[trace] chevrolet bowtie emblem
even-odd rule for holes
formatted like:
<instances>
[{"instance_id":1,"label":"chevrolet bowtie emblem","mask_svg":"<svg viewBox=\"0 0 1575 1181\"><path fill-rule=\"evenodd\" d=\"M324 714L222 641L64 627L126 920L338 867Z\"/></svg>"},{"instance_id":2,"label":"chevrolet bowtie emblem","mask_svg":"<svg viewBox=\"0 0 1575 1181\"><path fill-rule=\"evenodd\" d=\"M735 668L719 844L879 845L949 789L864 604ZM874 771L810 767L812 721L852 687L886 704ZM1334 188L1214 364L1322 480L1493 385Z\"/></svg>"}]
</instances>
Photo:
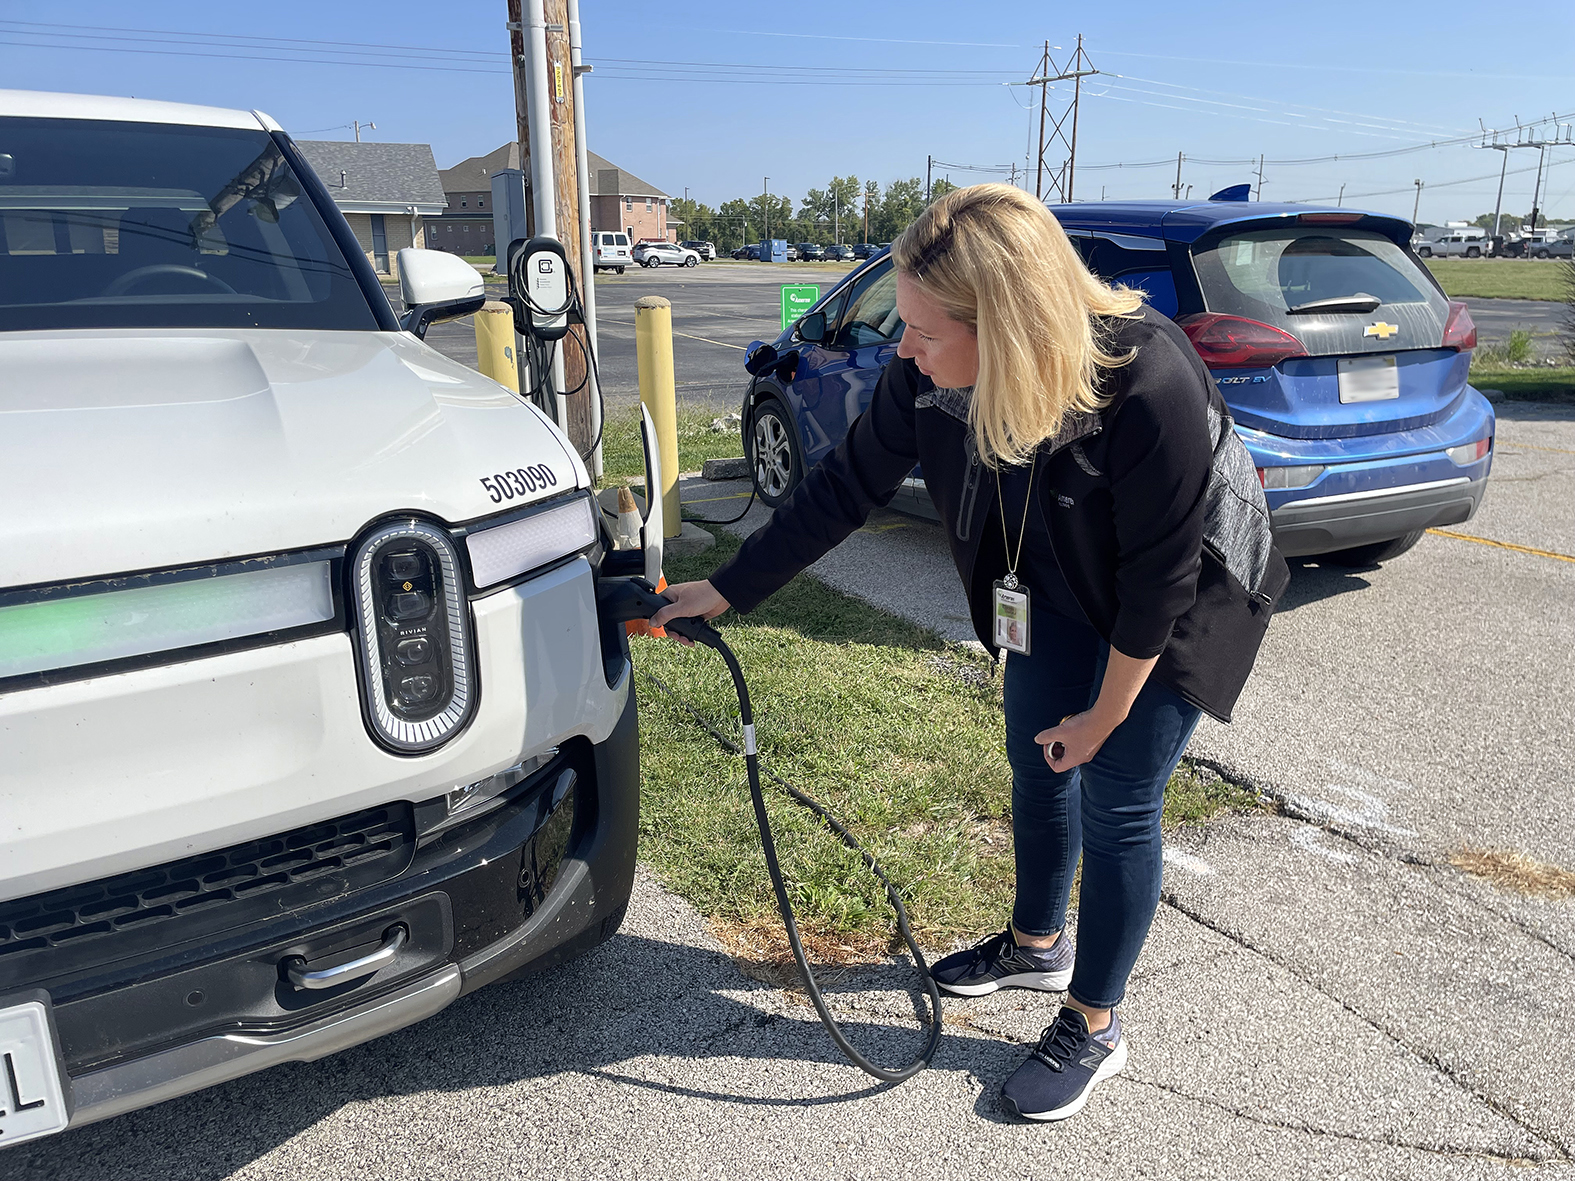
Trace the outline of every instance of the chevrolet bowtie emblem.
<instances>
[{"instance_id":1,"label":"chevrolet bowtie emblem","mask_svg":"<svg viewBox=\"0 0 1575 1181\"><path fill-rule=\"evenodd\" d=\"M1385 341L1399 332L1399 326L1380 321L1366 327L1364 331L1364 337L1377 337Z\"/></svg>"}]
</instances>

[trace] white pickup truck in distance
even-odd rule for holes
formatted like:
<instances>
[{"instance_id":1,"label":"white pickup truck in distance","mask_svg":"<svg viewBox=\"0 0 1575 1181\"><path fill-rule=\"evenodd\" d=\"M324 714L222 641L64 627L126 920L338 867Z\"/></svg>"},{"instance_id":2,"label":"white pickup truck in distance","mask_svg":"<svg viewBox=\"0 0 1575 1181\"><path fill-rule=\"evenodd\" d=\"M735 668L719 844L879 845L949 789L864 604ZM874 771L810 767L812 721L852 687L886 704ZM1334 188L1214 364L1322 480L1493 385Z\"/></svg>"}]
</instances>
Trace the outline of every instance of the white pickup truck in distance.
<instances>
[{"instance_id":1,"label":"white pickup truck in distance","mask_svg":"<svg viewBox=\"0 0 1575 1181\"><path fill-rule=\"evenodd\" d=\"M580 455L537 408L422 343L428 323L476 311L485 297L480 276L459 258L417 249L398 253L405 317L396 318L365 252L288 137L264 114L142 101L0 90L0 461L8 499L0 539L0 1050L13 1072L5 1145L114 1115L288 1060L310 1060L422 1019L488 981L539 969L606 939L620 923L633 881L638 803L636 712L623 627L598 618L595 584L610 544Z\"/></svg>"}]
</instances>

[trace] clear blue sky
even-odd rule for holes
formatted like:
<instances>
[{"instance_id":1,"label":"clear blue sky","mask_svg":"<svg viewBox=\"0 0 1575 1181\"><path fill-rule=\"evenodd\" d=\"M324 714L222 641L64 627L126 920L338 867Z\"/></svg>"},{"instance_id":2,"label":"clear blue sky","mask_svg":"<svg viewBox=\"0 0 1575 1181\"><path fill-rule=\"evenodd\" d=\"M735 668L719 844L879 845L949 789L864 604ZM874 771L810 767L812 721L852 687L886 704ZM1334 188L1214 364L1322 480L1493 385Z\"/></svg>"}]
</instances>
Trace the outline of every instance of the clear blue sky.
<instances>
[{"instance_id":1,"label":"clear blue sky","mask_svg":"<svg viewBox=\"0 0 1575 1181\"><path fill-rule=\"evenodd\" d=\"M1060 6L1026 2L942 4L929 0L880 0L771 10L805 14L771 27L762 8L704 0L678 7L621 0L581 0L588 60L587 107L592 149L672 193L713 203L769 188L796 198L836 173L881 181L924 173L927 154L955 165L998 166L1027 162L1038 91L1000 83L1030 77L1046 37L1062 62L1081 31L1098 77L1086 80L1078 136L1078 198L1169 196L1177 151L1201 160L1242 161L1266 154L1265 199L1333 199L1344 183L1346 203L1410 216L1419 177L1422 221L1468 218L1493 207L1501 154L1455 145L1386 158L1295 165L1278 161L1385 151L1498 126L1559 114L1575 123L1575 3L1534 1L1497 14L1454 0L1376 4L1154 3ZM269 4L10 0L0 6L0 80L9 87L128 95L266 110L299 138L348 138L351 119L376 121L371 140L431 143L440 168L491 149L515 135L503 0L432 3L272 0ZM1575 147L1552 151L1543 207L1553 216L1575 217ZM1182 179L1195 197L1251 177L1252 165L1185 162ZM1505 209L1529 209L1537 152L1510 152ZM940 167L957 184L994 175ZM1160 161L1163 167L1092 167Z\"/></svg>"}]
</instances>

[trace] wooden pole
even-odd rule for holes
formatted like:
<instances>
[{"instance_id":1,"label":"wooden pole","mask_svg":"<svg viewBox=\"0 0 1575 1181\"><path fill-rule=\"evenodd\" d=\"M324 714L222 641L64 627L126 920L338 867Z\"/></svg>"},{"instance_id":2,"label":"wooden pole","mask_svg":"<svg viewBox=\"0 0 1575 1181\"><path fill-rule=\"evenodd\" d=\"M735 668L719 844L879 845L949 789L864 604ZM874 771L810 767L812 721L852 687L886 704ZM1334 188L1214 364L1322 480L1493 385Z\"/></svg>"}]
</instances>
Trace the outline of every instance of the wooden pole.
<instances>
[{"instance_id":1,"label":"wooden pole","mask_svg":"<svg viewBox=\"0 0 1575 1181\"><path fill-rule=\"evenodd\" d=\"M555 225L553 230L577 272L581 255L578 202L578 183L574 131L574 92L568 24L567 0L544 0L547 52L547 87L551 153L552 199ZM575 324L559 346L564 390L580 389L568 397L567 432L571 442L582 455L590 452L594 437L591 409L591 390L586 378L585 326ZM516 103L516 119L522 166L528 179L536 174L530 165L530 128L527 98L529 64L522 17L522 0L507 0ZM535 214L536 193L529 191L527 226L531 235L538 233ZM499 263L505 263L508 243L499 243Z\"/></svg>"}]
</instances>

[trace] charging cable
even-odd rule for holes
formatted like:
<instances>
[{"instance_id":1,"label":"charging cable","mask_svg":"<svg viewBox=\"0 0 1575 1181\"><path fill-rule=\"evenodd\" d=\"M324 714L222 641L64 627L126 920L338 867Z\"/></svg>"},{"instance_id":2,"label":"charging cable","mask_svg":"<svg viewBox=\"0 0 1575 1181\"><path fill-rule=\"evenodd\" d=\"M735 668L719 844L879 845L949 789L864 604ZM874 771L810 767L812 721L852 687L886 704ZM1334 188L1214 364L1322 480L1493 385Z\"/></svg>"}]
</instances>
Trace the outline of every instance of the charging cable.
<instances>
[{"instance_id":1,"label":"charging cable","mask_svg":"<svg viewBox=\"0 0 1575 1181\"><path fill-rule=\"evenodd\" d=\"M920 1053L905 1066L890 1069L871 1062L849 1043L826 1004L802 946L793 910L778 862L774 840L763 797L750 698L738 660L719 632L703 619L674 617L663 625L667 631L716 650L727 665L739 702L744 742L742 750L685 703L685 707L725 750L744 756L753 809L768 870L790 947L807 991L820 1018L835 1043L852 1063L882 1082L901 1083L929 1065L942 1033L941 998L924 956L912 933L899 894L878 862L825 807L773 773L770 778L797 803L814 813L847 847L857 852L882 885L896 916L897 930L909 949L927 989L930 1008L929 1036ZM602 579L597 586L598 606L603 619L620 622L649 618L671 602L639 577Z\"/></svg>"}]
</instances>

